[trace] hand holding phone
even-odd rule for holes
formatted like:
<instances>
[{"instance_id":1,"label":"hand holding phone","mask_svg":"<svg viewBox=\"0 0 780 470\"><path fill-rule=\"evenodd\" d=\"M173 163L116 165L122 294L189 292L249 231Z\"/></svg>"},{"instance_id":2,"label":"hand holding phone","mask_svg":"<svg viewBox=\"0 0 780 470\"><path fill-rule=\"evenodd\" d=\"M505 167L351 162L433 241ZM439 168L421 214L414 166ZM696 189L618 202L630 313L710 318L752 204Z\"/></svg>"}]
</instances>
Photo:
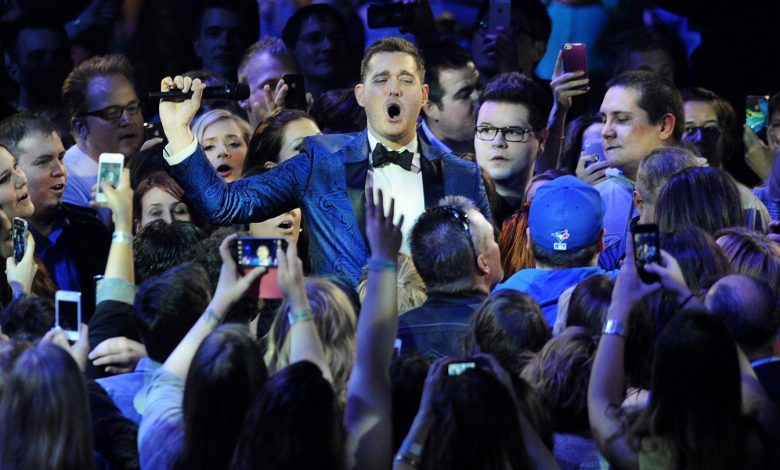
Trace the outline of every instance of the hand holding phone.
<instances>
[{"instance_id":1,"label":"hand holding phone","mask_svg":"<svg viewBox=\"0 0 780 470\"><path fill-rule=\"evenodd\" d=\"M562 46L562 72L565 73L581 72L584 74L577 79L588 78L587 57L586 46L582 43L567 43ZM589 85L584 85L577 88L579 89L587 89Z\"/></svg>"},{"instance_id":2,"label":"hand holding phone","mask_svg":"<svg viewBox=\"0 0 780 470\"><path fill-rule=\"evenodd\" d=\"M645 265L651 263L660 263L661 261L659 230L657 224L638 224L631 229L634 248L634 255L638 276L645 284L650 284L659 280L657 275L649 272L644 269Z\"/></svg>"},{"instance_id":3,"label":"hand holding phone","mask_svg":"<svg viewBox=\"0 0 780 470\"><path fill-rule=\"evenodd\" d=\"M590 160L586 160L585 167L586 168L592 164L601 161L606 161L604 156L603 145L601 139L593 139L583 143L583 151L585 155L590 157Z\"/></svg>"},{"instance_id":4,"label":"hand holding phone","mask_svg":"<svg viewBox=\"0 0 780 470\"><path fill-rule=\"evenodd\" d=\"M97 189L95 201L99 203L106 203L106 196L102 189L102 183L106 182L114 188L118 187L124 165L124 155L117 153L102 153L99 158Z\"/></svg>"},{"instance_id":5,"label":"hand holding phone","mask_svg":"<svg viewBox=\"0 0 780 470\"><path fill-rule=\"evenodd\" d=\"M285 100L285 107L289 109L296 109L306 111L307 107L306 93L304 81L304 76L301 74L286 74L281 78L288 87L288 88Z\"/></svg>"}]
</instances>

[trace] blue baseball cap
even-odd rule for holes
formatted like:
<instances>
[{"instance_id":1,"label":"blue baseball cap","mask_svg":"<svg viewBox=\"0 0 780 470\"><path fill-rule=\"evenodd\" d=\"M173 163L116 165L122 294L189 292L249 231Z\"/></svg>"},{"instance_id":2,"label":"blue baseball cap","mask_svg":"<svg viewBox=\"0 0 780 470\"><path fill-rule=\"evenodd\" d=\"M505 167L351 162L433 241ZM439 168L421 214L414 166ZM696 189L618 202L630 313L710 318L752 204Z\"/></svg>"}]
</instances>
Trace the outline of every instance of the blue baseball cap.
<instances>
[{"instance_id":1,"label":"blue baseball cap","mask_svg":"<svg viewBox=\"0 0 780 470\"><path fill-rule=\"evenodd\" d=\"M545 184L538 189L531 203L528 224L533 241L541 247L551 251L566 252L582 249L595 243L600 235L603 225L604 210L599 192L590 185L571 175L564 175Z\"/></svg>"}]
</instances>

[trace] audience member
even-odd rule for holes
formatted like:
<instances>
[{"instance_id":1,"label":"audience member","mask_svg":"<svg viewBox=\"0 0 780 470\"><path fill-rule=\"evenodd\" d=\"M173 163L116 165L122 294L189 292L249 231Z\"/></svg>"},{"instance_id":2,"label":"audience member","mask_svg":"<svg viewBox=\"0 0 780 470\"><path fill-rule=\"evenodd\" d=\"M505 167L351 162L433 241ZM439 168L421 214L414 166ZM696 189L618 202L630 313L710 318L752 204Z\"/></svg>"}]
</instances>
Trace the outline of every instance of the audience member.
<instances>
[{"instance_id":1,"label":"audience member","mask_svg":"<svg viewBox=\"0 0 780 470\"><path fill-rule=\"evenodd\" d=\"M728 261L733 273L745 275L765 281L772 289L776 297L780 298L780 245L769 239L767 235L741 227L732 227L717 231L714 236L717 244Z\"/></svg>"},{"instance_id":2,"label":"audience member","mask_svg":"<svg viewBox=\"0 0 780 470\"><path fill-rule=\"evenodd\" d=\"M554 179L538 189L531 205L528 221L528 238L534 255L535 267L521 270L501 284L496 289L512 289L527 293L539 303L548 325L552 328L556 320L559 297L565 290L591 275L604 274L614 277L616 272L605 271L597 266L598 255L604 250L604 230L602 224L604 210L599 193L589 185L572 176L568 175Z\"/></svg>"},{"instance_id":3,"label":"audience member","mask_svg":"<svg viewBox=\"0 0 780 470\"><path fill-rule=\"evenodd\" d=\"M541 350L523 370L522 375L534 389L545 407L552 417L555 431L554 437L553 454L562 469L583 468L602 468L606 463L592 438L588 416L587 397L588 383L597 345L593 335L583 327L567 327L561 334L548 341Z\"/></svg>"},{"instance_id":4,"label":"audience member","mask_svg":"<svg viewBox=\"0 0 780 470\"><path fill-rule=\"evenodd\" d=\"M138 233L133 245L134 249L133 260L135 267L137 283L142 283L148 278L158 275L182 262L185 255L192 245L199 241L203 236L202 231L192 224L187 222L176 222L169 224L162 220L157 220L148 224Z\"/></svg>"},{"instance_id":5,"label":"audience member","mask_svg":"<svg viewBox=\"0 0 780 470\"><path fill-rule=\"evenodd\" d=\"M550 328L546 323L537 302L527 294L510 290L501 290L493 293L482 303L469 320L469 327L465 335L463 347L464 356L472 356L481 352L491 354L507 372L518 377L530 359L541 350L551 337Z\"/></svg>"},{"instance_id":6,"label":"audience member","mask_svg":"<svg viewBox=\"0 0 780 470\"><path fill-rule=\"evenodd\" d=\"M204 113L195 120L192 125L192 130L212 166L216 170L217 174L227 182L234 181L241 178L248 147L252 131L247 122L228 111L218 109Z\"/></svg>"},{"instance_id":7,"label":"audience member","mask_svg":"<svg viewBox=\"0 0 780 470\"><path fill-rule=\"evenodd\" d=\"M575 174L586 182L594 185L602 181L606 178L605 172L609 165L605 160L601 136L601 132L604 125L599 115L584 114L570 121L566 128L566 134L558 167L570 174ZM599 161L594 161L594 155L598 155ZM580 166L583 172L589 170L584 174L580 174ZM583 158L584 162L580 163Z\"/></svg>"},{"instance_id":8,"label":"audience member","mask_svg":"<svg viewBox=\"0 0 780 470\"><path fill-rule=\"evenodd\" d=\"M358 64L349 50L349 34L346 23L337 9L328 4L311 4L298 9L287 21L281 34L281 38L300 64L305 81L305 89L316 98L325 91L354 85L357 80Z\"/></svg>"},{"instance_id":9,"label":"audience member","mask_svg":"<svg viewBox=\"0 0 780 470\"><path fill-rule=\"evenodd\" d=\"M373 166L372 177L374 188L396 198L396 212L411 221L445 195L462 195L473 199L484 214L489 214L479 172L475 165L417 142L416 121L428 90L424 82L424 66L416 46L400 38L386 38L375 43L365 54L362 65L362 82L354 88L358 102L367 109L368 133L333 135L309 138L304 152L269 172L240 180L228 186L214 178L214 173L187 127L197 107L204 86L197 81L191 82L181 77L163 79L162 90L173 88L196 91L191 99L182 103L162 102L160 107L162 120L169 143L169 170L212 222L229 223L262 220L298 206L304 211L311 238L310 256L314 273L340 275L354 285L369 254L360 229L364 215L362 205L369 166ZM338 203L321 205L321 198L336 191ZM386 146L407 153L385 154Z\"/></svg>"},{"instance_id":10,"label":"audience member","mask_svg":"<svg viewBox=\"0 0 780 470\"><path fill-rule=\"evenodd\" d=\"M315 120L303 111L297 110L278 110L268 116L257 125L250 139L246 158L244 162L243 173L248 174L258 168L269 169L288 160L302 152L305 148L304 141L307 137L322 134Z\"/></svg>"},{"instance_id":11,"label":"audience member","mask_svg":"<svg viewBox=\"0 0 780 470\"><path fill-rule=\"evenodd\" d=\"M681 147L670 146L657 149L652 151L640 161L633 193L633 203L638 215L638 223L647 224L656 223L656 207L659 194L666 184L670 177L683 169L700 166L696 156L687 150Z\"/></svg>"},{"instance_id":12,"label":"audience member","mask_svg":"<svg viewBox=\"0 0 780 470\"><path fill-rule=\"evenodd\" d=\"M45 107L60 107L62 103L61 91L63 82L73 66L70 54L69 39L63 27L55 23L43 21L35 21L19 24L12 32L6 46L5 61L5 69L10 79L18 85L18 96L9 104L18 111L33 110Z\"/></svg>"},{"instance_id":13,"label":"audience member","mask_svg":"<svg viewBox=\"0 0 780 470\"><path fill-rule=\"evenodd\" d=\"M305 282L306 293L311 307L310 311L320 337L332 380L332 384L339 402L343 403L346 397L346 387L355 357L355 339L356 311L346 294L334 283L324 279L312 278ZM290 302L283 302L270 328L265 360L268 370L272 375L292 363L290 327L288 316L294 314Z\"/></svg>"},{"instance_id":14,"label":"audience member","mask_svg":"<svg viewBox=\"0 0 780 470\"><path fill-rule=\"evenodd\" d=\"M777 297L766 281L744 275L731 275L722 278L711 287L704 300L705 305L710 311L721 318L740 348L747 358L766 392L776 405L780 405L780 357L778 353L778 335L780 331L780 312L777 305Z\"/></svg>"},{"instance_id":15,"label":"audience member","mask_svg":"<svg viewBox=\"0 0 780 470\"><path fill-rule=\"evenodd\" d=\"M449 197L442 200L440 205L426 210L415 223L410 234L410 248L415 266L427 288L428 297L422 305L405 313L399 320L398 337L401 341L401 354L419 350L426 358L433 360L446 356L458 356L463 336L467 330L469 318L503 276L497 244L494 239L493 228L471 201L461 197Z\"/></svg>"},{"instance_id":16,"label":"audience member","mask_svg":"<svg viewBox=\"0 0 780 470\"><path fill-rule=\"evenodd\" d=\"M68 171L63 162L65 152L55 126L49 121L29 113L20 113L0 122L0 143L10 151L19 167L26 174L29 199L36 209L28 218L29 228L36 241L36 254L61 290L80 291L84 300L82 306L85 319L89 319L94 310L95 283L94 276L103 274L107 260L110 242L109 234L104 225L98 220L94 209L63 202L63 195L69 186Z\"/></svg>"},{"instance_id":17,"label":"audience member","mask_svg":"<svg viewBox=\"0 0 780 470\"><path fill-rule=\"evenodd\" d=\"M194 218L189 209L187 199L184 192L172 178L162 171L158 171L144 178L135 188L133 196L133 206L134 232L140 232L143 227L156 220L162 220L168 224L175 222L191 222Z\"/></svg>"},{"instance_id":18,"label":"audience member","mask_svg":"<svg viewBox=\"0 0 780 470\"><path fill-rule=\"evenodd\" d=\"M534 82L521 74L515 72L498 75L486 85L485 89L479 98L474 143L476 159L480 167L486 171L494 181L499 198L498 208L493 215L496 225L500 227L506 217L521 207L526 188L533 173L534 163L539 153L543 151L547 137L546 118L549 113L549 107L546 92Z\"/></svg>"},{"instance_id":19,"label":"audience member","mask_svg":"<svg viewBox=\"0 0 780 470\"><path fill-rule=\"evenodd\" d=\"M193 43L193 48L197 56L201 61L202 68L218 74L231 82L235 81L238 67L243 51L259 38L259 18L257 6L254 2L245 0L215 1L210 0L203 2L194 28Z\"/></svg>"},{"instance_id":20,"label":"audience member","mask_svg":"<svg viewBox=\"0 0 780 470\"><path fill-rule=\"evenodd\" d=\"M301 73L300 66L291 52L279 38L273 37L265 37L249 47L244 54L238 69L238 82L249 85L250 91L250 98L239 102L240 106L247 113L250 128L255 128L266 116L284 105L288 87L281 80L284 75Z\"/></svg>"},{"instance_id":21,"label":"audience member","mask_svg":"<svg viewBox=\"0 0 780 470\"><path fill-rule=\"evenodd\" d=\"M600 109L605 121L601 134L606 160L611 167L620 171L596 186L605 205L604 230L608 240L614 239L621 240L617 253L622 253L630 222L637 214L632 198L637 171L641 160L653 150L678 143L682 137L684 118L682 98L673 86L647 71L636 71L623 73L610 81ZM612 268L618 267L613 263Z\"/></svg>"},{"instance_id":22,"label":"audience member","mask_svg":"<svg viewBox=\"0 0 780 470\"><path fill-rule=\"evenodd\" d=\"M698 226L711 235L721 228L744 226L752 219L749 228L753 228L757 222L754 212L747 214L743 211L738 189L733 179L723 170L713 167L689 167L681 170L669 177L658 195L655 210L655 220L662 232L672 231L679 227Z\"/></svg>"},{"instance_id":23,"label":"audience member","mask_svg":"<svg viewBox=\"0 0 780 470\"><path fill-rule=\"evenodd\" d=\"M360 132L366 128L366 112L357 102L353 88L342 88L325 91L314 100L310 111L311 115L325 134Z\"/></svg>"},{"instance_id":24,"label":"audience member","mask_svg":"<svg viewBox=\"0 0 780 470\"><path fill-rule=\"evenodd\" d=\"M89 206L92 188L97 183L99 155L103 153L121 153L127 158L139 150L143 142L143 104L139 99L133 86L133 68L127 58L121 55L95 56L79 64L67 77L62 88L63 101L70 118L72 131L76 139L76 144L65 151L64 162L69 174L69 184L65 188L64 201L79 206ZM110 214L105 209L98 213L103 224L110 225Z\"/></svg>"},{"instance_id":25,"label":"audience member","mask_svg":"<svg viewBox=\"0 0 780 470\"><path fill-rule=\"evenodd\" d=\"M423 51L426 69L425 76L430 90L428 100L423 104L420 136L427 144L437 148L443 152L463 154L474 152L474 140L475 110L479 94L479 74L469 53L453 42L427 43Z\"/></svg>"}]
</instances>

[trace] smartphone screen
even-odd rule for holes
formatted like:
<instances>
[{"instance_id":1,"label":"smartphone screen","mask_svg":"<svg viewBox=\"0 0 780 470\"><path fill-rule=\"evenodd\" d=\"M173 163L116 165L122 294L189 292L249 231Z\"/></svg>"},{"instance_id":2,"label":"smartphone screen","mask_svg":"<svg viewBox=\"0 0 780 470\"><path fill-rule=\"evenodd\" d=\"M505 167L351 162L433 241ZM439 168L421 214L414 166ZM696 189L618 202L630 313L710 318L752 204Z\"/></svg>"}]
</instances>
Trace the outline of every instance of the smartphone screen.
<instances>
[{"instance_id":1,"label":"smartphone screen","mask_svg":"<svg viewBox=\"0 0 780 470\"><path fill-rule=\"evenodd\" d=\"M652 262L656 263L660 262L660 244L658 226L654 224L641 224L634 227L632 231L634 246L635 261L640 279L647 284L658 280L657 276L644 270L645 265Z\"/></svg>"},{"instance_id":2,"label":"smartphone screen","mask_svg":"<svg viewBox=\"0 0 780 470\"><path fill-rule=\"evenodd\" d=\"M304 78L302 74L286 74L282 78L289 88L285 99L285 107L289 109L297 109L305 111L307 107L305 86L304 83Z\"/></svg>"},{"instance_id":3,"label":"smartphone screen","mask_svg":"<svg viewBox=\"0 0 780 470\"><path fill-rule=\"evenodd\" d=\"M67 291L57 291L56 296L55 312L56 318L56 325L62 328L69 340L77 341L79 333L79 326L81 322L81 301L79 292Z\"/></svg>"},{"instance_id":4,"label":"smartphone screen","mask_svg":"<svg viewBox=\"0 0 780 470\"><path fill-rule=\"evenodd\" d=\"M22 258L26 249L26 244L28 229L28 224L26 220L16 217L15 217L13 221L12 235L14 250L14 257L17 262L21 261Z\"/></svg>"},{"instance_id":5,"label":"smartphone screen","mask_svg":"<svg viewBox=\"0 0 780 470\"><path fill-rule=\"evenodd\" d=\"M448 364L448 376L457 376L462 374L468 369L476 367L475 362L457 362Z\"/></svg>"},{"instance_id":6,"label":"smartphone screen","mask_svg":"<svg viewBox=\"0 0 780 470\"><path fill-rule=\"evenodd\" d=\"M106 182L114 188L118 187L124 164L124 156L121 154L111 154L105 153L100 155L99 159L98 180L97 185L96 202L105 202L105 195L102 190L101 183Z\"/></svg>"},{"instance_id":7,"label":"smartphone screen","mask_svg":"<svg viewBox=\"0 0 780 470\"><path fill-rule=\"evenodd\" d=\"M234 256L240 266L245 268L264 267L274 267L278 266L278 261L276 255L279 248L284 248L282 239L272 238L240 237L236 239L234 247Z\"/></svg>"},{"instance_id":8,"label":"smartphone screen","mask_svg":"<svg viewBox=\"0 0 780 470\"><path fill-rule=\"evenodd\" d=\"M746 120L745 124L758 134L764 130L767 124L768 118L768 105L769 95L748 95L746 98Z\"/></svg>"}]
</instances>

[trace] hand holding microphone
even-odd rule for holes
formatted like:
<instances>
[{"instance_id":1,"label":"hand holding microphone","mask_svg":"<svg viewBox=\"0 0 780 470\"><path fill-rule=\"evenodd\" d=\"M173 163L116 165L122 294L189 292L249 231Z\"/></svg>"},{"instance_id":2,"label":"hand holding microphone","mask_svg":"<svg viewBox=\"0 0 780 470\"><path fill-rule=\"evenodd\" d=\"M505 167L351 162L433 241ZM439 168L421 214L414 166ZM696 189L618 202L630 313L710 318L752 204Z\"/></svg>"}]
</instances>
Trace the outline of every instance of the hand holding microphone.
<instances>
[{"instance_id":1,"label":"hand holding microphone","mask_svg":"<svg viewBox=\"0 0 780 470\"><path fill-rule=\"evenodd\" d=\"M171 97L178 96L178 100L184 99L184 101L173 101L169 99L161 99L159 107L159 113L164 132L169 142L171 153L176 153L186 148L195 138L189 126L200 106L205 86L200 79L180 76L172 78L169 76L162 79L159 94Z\"/></svg>"}]
</instances>

